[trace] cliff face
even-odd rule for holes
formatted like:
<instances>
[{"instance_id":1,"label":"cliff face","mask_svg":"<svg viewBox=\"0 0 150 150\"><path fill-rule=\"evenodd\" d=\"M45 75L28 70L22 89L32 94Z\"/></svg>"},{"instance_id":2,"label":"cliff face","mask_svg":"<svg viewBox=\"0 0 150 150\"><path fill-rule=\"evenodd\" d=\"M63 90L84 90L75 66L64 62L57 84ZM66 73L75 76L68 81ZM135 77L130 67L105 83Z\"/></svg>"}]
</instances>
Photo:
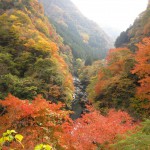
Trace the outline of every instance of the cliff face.
<instances>
[{"instance_id":1,"label":"cliff face","mask_svg":"<svg viewBox=\"0 0 150 150\"><path fill-rule=\"evenodd\" d=\"M115 43L115 46L118 47L128 46L131 50L135 51L136 49L135 44L139 42L145 37L149 37L150 35L150 0L149 0L147 9L139 15L139 17L135 20L134 24L130 27L124 32L123 31L117 39Z\"/></svg>"},{"instance_id":2,"label":"cliff face","mask_svg":"<svg viewBox=\"0 0 150 150\"><path fill-rule=\"evenodd\" d=\"M50 19L56 27L57 31L60 35L64 37L64 41L72 47L74 56L77 58L79 57L89 61L92 60L100 58L104 58L109 48L113 46L112 41L107 35L97 24L92 21L89 20L83 16L70 0L39 0L39 2L43 4L45 11L45 13Z\"/></svg>"}]
</instances>

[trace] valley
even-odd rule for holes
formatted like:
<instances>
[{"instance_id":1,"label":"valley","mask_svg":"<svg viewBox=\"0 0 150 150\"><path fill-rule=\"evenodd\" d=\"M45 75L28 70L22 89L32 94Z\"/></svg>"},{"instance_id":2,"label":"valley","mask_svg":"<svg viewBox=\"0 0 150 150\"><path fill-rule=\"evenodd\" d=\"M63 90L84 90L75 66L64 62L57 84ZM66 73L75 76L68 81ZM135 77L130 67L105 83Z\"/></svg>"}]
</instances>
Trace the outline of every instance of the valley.
<instances>
[{"instance_id":1,"label":"valley","mask_svg":"<svg viewBox=\"0 0 150 150\"><path fill-rule=\"evenodd\" d=\"M150 146L150 72L150 1L147 7L127 30L122 32L115 42L115 48L112 40L107 33L94 22L86 18L70 0L0 0L0 150L23 150L106 150L148 150Z\"/></svg>"}]
</instances>

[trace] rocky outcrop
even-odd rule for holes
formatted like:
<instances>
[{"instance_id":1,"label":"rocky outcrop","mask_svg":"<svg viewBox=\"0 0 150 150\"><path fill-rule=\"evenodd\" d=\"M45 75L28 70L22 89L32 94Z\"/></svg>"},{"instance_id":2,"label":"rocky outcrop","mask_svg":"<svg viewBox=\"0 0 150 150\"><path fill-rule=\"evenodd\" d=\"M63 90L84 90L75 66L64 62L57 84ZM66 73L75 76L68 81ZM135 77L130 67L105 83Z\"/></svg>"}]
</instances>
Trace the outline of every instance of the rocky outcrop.
<instances>
[{"instance_id":1,"label":"rocky outcrop","mask_svg":"<svg viewBox=\"0 0 150 150\"><path fill-rule=\"evenodd\" d=\"M72 107L72 111L74 112L71 116L72 119L77 119L77 118L81 117L82 114L85 110L86 112L86 104L88 104L87 93L85 92L85 88L77 77L74 77L74 80L75 92L73 96L74 100L73 98Z\"/></svg>"}]
</instances>

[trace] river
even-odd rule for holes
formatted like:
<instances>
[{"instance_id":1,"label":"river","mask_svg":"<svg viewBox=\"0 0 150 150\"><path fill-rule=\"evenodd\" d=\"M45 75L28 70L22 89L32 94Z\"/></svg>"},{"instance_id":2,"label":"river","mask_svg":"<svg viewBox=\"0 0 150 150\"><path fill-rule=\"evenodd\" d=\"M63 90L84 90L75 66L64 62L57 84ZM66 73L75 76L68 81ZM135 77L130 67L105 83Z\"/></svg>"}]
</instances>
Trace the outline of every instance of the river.
<instances>
[{"instance_id":1,"label":"river","mask_svg":"<svg viewBox=\"0 0 150 150\"><path fill-rule=\"evenodd\" d=\"M73 98L72 107L72 111L74 112L71 116L72 119L74 120L80 117L81 117L81 116L86 109L86 105L88 101L87 99L87 95L85 91L85 86L83 85L82 84L79 79L78 77L74 77L73 80L75 88L75 92L73 96L74 100Z\"/></svg>"}]
</instances>

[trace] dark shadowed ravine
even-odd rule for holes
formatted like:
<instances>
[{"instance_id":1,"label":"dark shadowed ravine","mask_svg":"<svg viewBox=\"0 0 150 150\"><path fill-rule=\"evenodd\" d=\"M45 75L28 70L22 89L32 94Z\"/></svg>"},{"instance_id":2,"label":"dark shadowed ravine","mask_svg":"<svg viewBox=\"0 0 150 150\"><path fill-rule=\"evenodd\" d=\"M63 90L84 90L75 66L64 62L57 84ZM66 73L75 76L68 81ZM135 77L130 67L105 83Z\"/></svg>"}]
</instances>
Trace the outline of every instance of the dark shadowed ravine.
<instances>
[{"instance_id":1,"label":"dark shadowed ravine","mask_svg":"<svg viewBox=\"0 0 150 150\"><path fill-rule=\"evenodd\" d=\"M82 84L79 79L80 78L78 78L74 76L73 80L74 82L75 90L75 94L74 92L73 99L74 97L72 104L72 111L74 112L71 116L72 119L74 120L80 117L81 117L81 115L86 109L86 103L88 102L87 97L87 95L85 91L85 86L83 85Z\"/></svg>"}]
</instances>

